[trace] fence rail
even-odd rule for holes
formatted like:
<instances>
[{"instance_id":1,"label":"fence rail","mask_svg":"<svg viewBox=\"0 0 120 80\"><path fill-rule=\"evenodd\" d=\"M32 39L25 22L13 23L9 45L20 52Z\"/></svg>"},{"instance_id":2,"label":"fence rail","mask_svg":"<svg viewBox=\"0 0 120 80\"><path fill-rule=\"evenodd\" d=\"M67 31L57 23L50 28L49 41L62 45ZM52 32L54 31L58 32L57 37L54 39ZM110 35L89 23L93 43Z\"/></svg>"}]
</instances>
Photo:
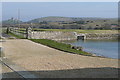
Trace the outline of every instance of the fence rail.
<instances>
[{"instance_id":1,"label":"fence rail","mask_svg":"<svg viewBox=\"0 0 120 80\"><path fill-rule=\"evenodd\" d=\"M21 36L25 38L28 38L28 28L24 28L12 27L8 27L7 29L7 33L9 33L9 32L19 36Z\"/></svg>"}]
</instances>

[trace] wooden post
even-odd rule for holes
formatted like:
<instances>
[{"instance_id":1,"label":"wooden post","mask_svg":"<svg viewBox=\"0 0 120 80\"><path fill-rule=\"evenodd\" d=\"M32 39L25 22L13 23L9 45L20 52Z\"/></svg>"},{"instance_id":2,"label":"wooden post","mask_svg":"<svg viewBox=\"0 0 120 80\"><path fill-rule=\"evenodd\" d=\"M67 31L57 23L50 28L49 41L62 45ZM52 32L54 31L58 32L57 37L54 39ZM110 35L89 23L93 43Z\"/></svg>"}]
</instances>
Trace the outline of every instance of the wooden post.
<instances>
[{"instance_id":1,"label":"wooden post","mask_svg":"<svg viewBox=\"0 0 120 80\"><path fill-rule=\"evenodd\" d=\"M26 29L26 39L28 39L28 26Z\"/></svg>"},{"instance_id":2,"label":"wooden post","mask_svg":"<svg viewBox=\"0 0 120 80\"><path fill-rule=\"evenodd\" d=\"M9 31L9 27L8 26L6 32L8 35Z\"/></svg>"}]
</instances>

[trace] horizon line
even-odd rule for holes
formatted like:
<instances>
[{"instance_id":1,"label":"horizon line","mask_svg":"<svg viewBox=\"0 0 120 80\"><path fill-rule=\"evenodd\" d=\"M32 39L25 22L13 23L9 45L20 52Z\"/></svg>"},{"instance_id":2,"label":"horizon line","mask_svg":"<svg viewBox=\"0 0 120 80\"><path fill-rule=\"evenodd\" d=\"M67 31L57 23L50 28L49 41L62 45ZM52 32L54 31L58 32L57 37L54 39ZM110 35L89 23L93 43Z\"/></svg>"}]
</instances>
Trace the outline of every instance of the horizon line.
<instances>
[{"instance_id":1,"label":"horizon line","mask_svg":"<svg viewBox=\"0 0 120 80\"><path fill-rule=\"evenodd\" d=\"M110 17L112 18L108 17L71 17L59 16L45 16L48 17L57 17L70 18L94 18L107 19L118 19L118 17ZM35 19L46 18L44 17L40 17L38 18L31 19L29 20L25 20L21 19L20 21L25 22L30 21ZM12 17L4 20L3 18L2 21L10 20L9 19L13 18L19 20L16 18Z\"/></svg>"}]
</instances>

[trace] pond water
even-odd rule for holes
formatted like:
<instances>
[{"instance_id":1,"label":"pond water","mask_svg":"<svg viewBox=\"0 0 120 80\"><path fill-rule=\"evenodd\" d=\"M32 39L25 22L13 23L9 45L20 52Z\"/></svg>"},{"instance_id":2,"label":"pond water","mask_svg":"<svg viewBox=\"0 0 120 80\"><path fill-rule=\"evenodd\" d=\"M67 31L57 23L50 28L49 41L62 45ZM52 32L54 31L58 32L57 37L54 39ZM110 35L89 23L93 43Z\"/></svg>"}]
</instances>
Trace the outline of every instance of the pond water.
<instances>
[{"instance_id":1,"label":"pond water","mask_svg":"<svg viewBox=\"0 0 120 80\"><path fill-rule=\"evenodd\" d=\"M64 42L69 43L76 46L80 46L83 47L83 51L84 51L88 52L93 53L99 56L103 56L111 58L115 58L118 59L118 54L119 50L118 52L119 48L118 50L118 45L120 42L119 42L116 40L83 40L85 41L81 40L77 40L79 41L66 41Z\"/></svg>"}]
</instances>

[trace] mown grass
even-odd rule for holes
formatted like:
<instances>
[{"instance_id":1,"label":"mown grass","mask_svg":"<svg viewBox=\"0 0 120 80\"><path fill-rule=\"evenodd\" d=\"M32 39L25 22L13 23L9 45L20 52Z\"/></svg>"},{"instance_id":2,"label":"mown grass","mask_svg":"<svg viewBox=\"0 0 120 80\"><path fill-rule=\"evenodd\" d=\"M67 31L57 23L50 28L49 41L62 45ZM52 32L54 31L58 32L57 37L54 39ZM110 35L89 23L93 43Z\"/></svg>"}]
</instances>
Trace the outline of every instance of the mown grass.
<instances>
[{"instance_id":1,"label":"mown grass","mask_svg":"<svg viewBox=\"0 0 120 80\"><path fill-rule=\"evenodd\" d=\"M25 37L18 35L14 34L10 32L9 31L8 35L15 37L19 39L27 39Z\"/></svg>"},{"instance_id":2,"label":"mown grass","mask_svg":"<svg viewBox=\"0 0 120 80\"><path fill-rule=\"evenodd\" d=\"M92 54L91 53L87 53L87 52L74 49L71 48L71 45L62 43L56 41L45 39L30 39L31 41L45 45L51 47L62 51L71 53L84 55L88 56L92 56Z\"/></svg>"}]
</instances>

